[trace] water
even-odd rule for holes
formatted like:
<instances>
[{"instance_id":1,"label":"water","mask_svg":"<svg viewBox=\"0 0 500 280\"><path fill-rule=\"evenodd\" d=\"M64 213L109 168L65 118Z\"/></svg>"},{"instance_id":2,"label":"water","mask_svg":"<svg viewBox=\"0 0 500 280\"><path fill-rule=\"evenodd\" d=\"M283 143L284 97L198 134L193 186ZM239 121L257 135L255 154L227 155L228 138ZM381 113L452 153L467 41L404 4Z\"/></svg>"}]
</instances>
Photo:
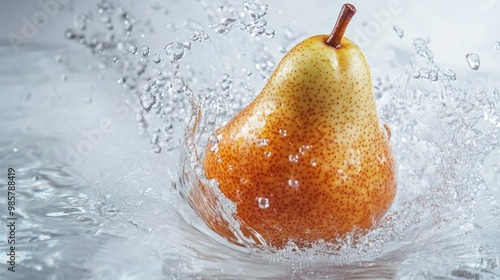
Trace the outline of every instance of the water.
<instances>
[{"instance_id":1,"label":"water","mask_svg":"<svg viewBox=\"0 0 500 280\"><path fill-rule=\"evenodd\" d=\"M16 168L17 272L6 274L7 265L2 261L1 274L13 279L232 279L495 279L500 277L500 243L497 237L500 227L500 100L497 84L491 83L500 73L488 69L488 55L481 52L481 67L474 72L463 59L467 52L455 57L459 66L437 63L445 59L433 47L433 38L419 38L404 23L393 22L406 30L403 38L388 25L388 34L398 42L383 51L391 59L370 61L374 71L374 86L380 117L391 126L393 146L398 164L398 193L392 208L378 226L368 233L355 232L334 244L320 242L307 249L299 249L293 243L279 251L253 245L240 235L238 241L247 247L233 245L209 229L191 206L190 192L199 188L198 180L204 180L198 162L207 143L218 139L213 132L256 95L286 50L311 33L305 26L285 24L294 12L269 3L251 2L240 3L212 2L139 4L98 1L65 11L69 16L57 38L62 37L58 46L24 46L17 55L8 44L0 47L1 138L0 145L1 170ZM230 215L235 207L218 194L215 182L207 182L208 203L237 230L237 225ZM267 198L259 197L259 207L270 207ZM372 57L375 43L365 48L368 58ZM331 18L317 26L329 31ZM485 43L487 49L496 52L491 46L498 38ZM301 183L291 177L289 188ZM6 194L1 194L0 205L6 205ZM0 179L4 186L8 177L5 173ZM6 238L1 238L0 245L4 251ZM258 145L267 146L266 139L260 139ZM290 154L291 163L300 157ZM279 23L280 13L288 19ZM3 226L0 235L8 236ZM2 210L2 222L7 220ZM183 12L189 6L188 16Z\"/></svg>"}]
</instances>

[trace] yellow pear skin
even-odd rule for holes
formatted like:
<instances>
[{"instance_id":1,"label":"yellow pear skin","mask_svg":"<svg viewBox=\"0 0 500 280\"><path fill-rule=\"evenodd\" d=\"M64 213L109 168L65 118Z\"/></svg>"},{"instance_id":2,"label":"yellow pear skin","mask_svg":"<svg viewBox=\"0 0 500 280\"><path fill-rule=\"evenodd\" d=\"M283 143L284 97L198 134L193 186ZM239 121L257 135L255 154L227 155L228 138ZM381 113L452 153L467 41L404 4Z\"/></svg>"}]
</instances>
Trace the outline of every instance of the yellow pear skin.
<instances>
[{"instance_id":1,"label":"yellow pear skin","mask_svg":"<svg viewBox=\"0 0 500 280\"><path fill-rule=\"evenodd\" d=\"M359 47L343 36L337 48L327 44L328 35L317 35L301 42L286 54L259 95L245 108L216 132L218 142L208 145L202 162L207 178L218 180L220 192L236 204L235 218L242 222L242 232L251 239L256 231L267 244L280 249L290 240L300 244L322 240L331 241L356 228L368 229L381 219L391 205L396 193L395 163L390 143L390 129L380 122L377 114L369 65ZM234 237L223 222L213 220L213 214L203 210L203 205L199 205L201 216L213 230L233 241Z\"/></svg>"}]
</instances>

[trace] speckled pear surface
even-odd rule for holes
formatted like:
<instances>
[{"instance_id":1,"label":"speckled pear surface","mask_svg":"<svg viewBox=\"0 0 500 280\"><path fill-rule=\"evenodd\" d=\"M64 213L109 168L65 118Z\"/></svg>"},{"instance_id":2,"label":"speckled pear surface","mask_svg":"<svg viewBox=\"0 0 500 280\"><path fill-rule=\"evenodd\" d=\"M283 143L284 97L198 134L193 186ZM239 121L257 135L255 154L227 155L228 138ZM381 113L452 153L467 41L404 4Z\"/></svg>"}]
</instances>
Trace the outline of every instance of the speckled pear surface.
<instances>
[{"instance_id":1,"label":"speckled pear surface","mask_svg":"<svg viewBox=\"0 0 500 280\"><path fill-rule=\"evenodd\" d=\"M202 162L207 178L216 179L223 194L237 205L236 218L261 235L268 244L280 248L290 239L299 243L306 241L331 240L356 228L370 229L387 211L396 193L395 165L390 145L390 129L380 122L377 115L369 66L360 49L344 36L338 49L326 44L326 34L307 38L289 51L279 64L261 93L245 108L224 126L217 130L218 143L208 145ZM212 226L215 231L231 239L221 228ZM202 215L205 220L210 220L209 215Z\"/></svg>"}]
</instances>

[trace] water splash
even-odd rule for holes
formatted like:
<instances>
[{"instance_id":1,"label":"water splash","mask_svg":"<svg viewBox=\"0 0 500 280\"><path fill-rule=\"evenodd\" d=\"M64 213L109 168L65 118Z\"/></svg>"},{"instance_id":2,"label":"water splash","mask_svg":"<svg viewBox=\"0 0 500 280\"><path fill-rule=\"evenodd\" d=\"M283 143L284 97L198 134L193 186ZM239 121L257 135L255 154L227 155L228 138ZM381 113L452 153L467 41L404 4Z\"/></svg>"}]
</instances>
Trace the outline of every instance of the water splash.
<instances>
[{"instance_id":1,"label":"water splash","mask_svg":"<svg viewBox=\"0 0 500 280\"><path fill-rule=\"evenodd\" d=\"M118 5L109 5L102 1L98 8L107 18L98 22L108 33L103 35L88 32L88 26L96 21L86 14L80 17L77 25L66 32L65 37L87 48L108 63L114 57L120 58L114 65L121 76L120 81L129 96L138 102L137 122L149 133L148 141L153 145L152 152L160 151L161 147L179 140L178 133L186 127L181 150L182 168L174 175L180 178L173 183L186 202L175 201L178 208L174 213L183 219L174 228L186 228L185 234L197 251L193 255L201 254L205 261L212 258L217 261L210 264L230 270L237 266L259 267L264 259L275 265L290 261L294 275L305 275L309 272L327 275L334 269L351 273L353 267L365 271L371 267L397 278L411 277L465 275L470 271L477 274L477 266L495 271L496 246L478 242L479 237L494 225L482 221L496 215L498 206L494 196L488 200L483 199L498 180L498 164L486 164L497 157L494 153L499 147L498 93L462 88L455 84L460 81L452 69L441 70L434 62L434 55L428 46L429 38L414 39L414 53L405 71L396 76L374 77L377 100L381 117L391 125L400 181L400 191L393 207L384 220L370 232L355 231L333 243L321 241L304 250L292 242L285 248L277 252L244 237L241 232L241 223L234 219L235 205L218 191L217 182L205 179L200 159L211 134L254 97L257 90L248 83L248 69L235 69L221 63L222 72L212 75L189 63L189 56L196 54L195 48L180 42L190 40L195 44L204 43L219 47L200 26L192 23L178 24L176 28L187 27L186 38L165 43L166 60L162 60L160 55L130 55L127 45L141 45L133 40L135 31L141 28L140 21ZM242 7L226 5L206 10L212 24L207 26L224 38L233 30L242 30L248 42L261 35L276 36L265 20L268 6L246 2ZM229 223L228 229L236 236L232 242L246 246L240 251L208 229L192 211L187 204L198 210L197 205L209 205L208 211L219 213L217 223ZM246 49L260 79L269 77L279 58L273 56L261 43ZM204 264L198 260L179 257L172 260L177 266L166 264L168 274L187 277L205 275L196 267ZM299 36L300 32L283 30L282 45L285 46ZM441 264L439 270L414 269L415 264L426 264L430 261ZM198 201L191 195L202 185L207 187ZM229 261L219 258L223 253L240 261ZM103 209L103 213L119 213L111 207ZM443 257L440 252L453 253L454 258ZM265 206L265 197L261 197L255 202ZM272 157L263 144L262 152L267 156ZM312 158L309 163L316 167L318 162ZM486 214L480 215L475 212L484 210ZM169 145L171 151L179 146ZM211 5L200 0L200 5ZM234 64L235 56L228 59ZM217 58L223 62L224 55Z\"/></svg>"}]
</instances>

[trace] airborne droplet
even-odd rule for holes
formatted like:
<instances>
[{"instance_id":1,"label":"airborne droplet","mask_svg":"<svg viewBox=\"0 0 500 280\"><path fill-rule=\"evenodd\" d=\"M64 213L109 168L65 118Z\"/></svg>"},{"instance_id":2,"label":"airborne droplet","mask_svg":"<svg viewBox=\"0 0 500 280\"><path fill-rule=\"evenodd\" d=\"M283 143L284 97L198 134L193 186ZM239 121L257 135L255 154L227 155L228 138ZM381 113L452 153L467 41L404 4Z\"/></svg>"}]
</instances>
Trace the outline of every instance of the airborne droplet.
<instances>
[{"instance_id":1,"label":"airborne droplet","mask_svg":"<svg viewBox=\"0 0 500 280\"><path fill-rule=\"evenodd\" d=\"M153 57L153 62L157 64L161 62L161 55L159 54L155 54Z\"/></svg>"},{"instance_id":2,"label":"airborne droplet","mask_svg":"<svg viewBox=\"0 0 500 280\"><path fill-rule=\"evenodd\" d=\"M150 52L150 48L146 46L144 46L141 48L141 52L143 56L149 56Z\"/></svg>"},{"instance_id":3,"label":"airborne droplet","mask_svg":"<svg viewBox=\"0 0 500 280\"><path fill-rule=\"evenodd\" d=\"M479 55L478 55L474 53L470 53L466 55L466 59L471 69L476 70L478 70L480 65L480 59Z\"/></svg>"},{"instance_id":4,"label":"airborne droplet","mask_svg":"<svg viewBox=\"0 0 500 280\"><path fill-rule=\"evenodd\" d=\"M136 54L137 52L137 47L134 45L130 45L128 48L128 52L132 54Z\"/></svg>"},{"instance_id":5,"label":"airborne droplet","mask_svg":"<svg viewBox=\"0 0 500 280\"><path fill-rule=\"evenodd\" d=\"M401 38L404 36L404 30L401 28L397 26L393 26L393 28L400 39Z\"/></svg>"},{"instance_id":6,"label":"airborne droplet","mask_svg":"<svg viewBox=\"0 0 500 280\"><path fill-rule=\"evenodd\" d=\"M456 80L456 73L450 69L445 69L443 72L444 75L450 78L450 80Z\"/></svg>"},{"instance_id":7,"label":"airborne droplet","mask_svg":"<svg viewBox=\"0 0 500 280\"><path fill-rule=\"evenodd\" d=\"M171 42L164 48L167 56L171 62L176 62L180 60L184 55L185 49L183 44L178 42Z\"/></svg>"},{"instance_id":8,"label":"airborne droplet","mask_svg":"<svg viewBox=\"0 0 500 280\"><path fill-rule=\"evenodd\" d=\"M500 41L496 41L498 42L495 42L494 47L495 50L500 50Z\"/></svg>"}]
</instances>

